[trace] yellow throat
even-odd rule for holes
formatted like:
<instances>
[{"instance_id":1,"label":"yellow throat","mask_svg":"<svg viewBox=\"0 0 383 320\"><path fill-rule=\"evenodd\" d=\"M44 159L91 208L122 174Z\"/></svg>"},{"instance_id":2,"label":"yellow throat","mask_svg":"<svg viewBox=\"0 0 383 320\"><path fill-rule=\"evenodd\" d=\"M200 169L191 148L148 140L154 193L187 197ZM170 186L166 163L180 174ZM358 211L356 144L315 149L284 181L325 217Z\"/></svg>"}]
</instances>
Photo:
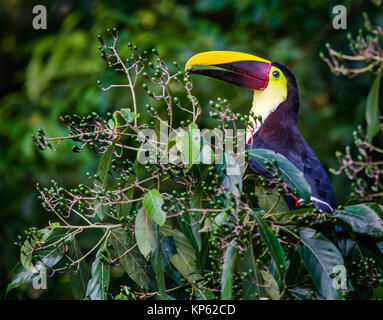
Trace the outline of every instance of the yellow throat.
<instances>
[{"instance_id":1,"label":"yellow throat","mask_svg":"<svg viewBox=\"0 0 383 320\"><path fill-rule=\"evenodd\" d=\"M253 112L256 117L261 116L262 121L256 120L251 116L249 118L253 125L247 127L246 134L246 141L249 142L252 137L259 129L268 116L277 109L279 105L285 101L287 97L287 81L281 70L276 67L272 66L270 73L269 82L267 86L264 90L254 90L254 93L251 111ZM280 75L278 78L274 78L272 75L275 70L279 71Z\"/></svg>"}]
</instances>

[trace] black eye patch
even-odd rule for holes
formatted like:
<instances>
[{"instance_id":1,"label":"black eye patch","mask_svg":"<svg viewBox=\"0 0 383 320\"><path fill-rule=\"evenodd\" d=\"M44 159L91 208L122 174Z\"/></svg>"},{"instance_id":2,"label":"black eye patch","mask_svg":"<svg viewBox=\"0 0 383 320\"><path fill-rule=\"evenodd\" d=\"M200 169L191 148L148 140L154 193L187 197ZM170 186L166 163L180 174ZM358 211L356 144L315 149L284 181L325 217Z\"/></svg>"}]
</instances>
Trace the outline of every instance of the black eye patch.
<instances>
[{"instance_id":1,"label":"black eye patch","mask_svg":"<svg viewBox=\"0 0 383 320\"><path fill-rule=\"evenodd\" d=\"M280 72L276 70L272 72L272 74L274 78L278 78L280 76Z\"/></svg>"}]
</instances>

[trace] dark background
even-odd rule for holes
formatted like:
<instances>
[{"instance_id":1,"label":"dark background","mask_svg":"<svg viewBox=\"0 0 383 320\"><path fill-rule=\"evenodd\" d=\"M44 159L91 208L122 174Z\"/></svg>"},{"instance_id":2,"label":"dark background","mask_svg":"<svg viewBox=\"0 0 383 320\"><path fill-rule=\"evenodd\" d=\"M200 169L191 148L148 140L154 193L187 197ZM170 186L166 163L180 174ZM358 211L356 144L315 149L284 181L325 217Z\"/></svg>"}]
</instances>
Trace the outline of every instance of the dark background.
<instances>
[{"instance_id":1,"label":"dark background","mask_svg":"<svg viewBox=\"0 0 383 320\"><path fill-rule=\"evenodd\" d=\"M337 165L334 152L352 142L352 132L359 123L363 124L366 98L374 76L366 74L350 80L332 75L325 63L319 57L319 51L326 51L324 43L329 42L333 48L347 52L348 48L346 35L349 31L354 35L363 23L362 12L366 11L374 24L383 24L382 10L370 1L340 1L210 0L188 1L162 0L125 0L99 1L81 0L37 1L3 0L0 4L0 295L3 299L10 271L19 258L19 249L12 244L25 229L35 225L38 229L45 226L51 217L41 209L35 189L36 181L47 186L52 178L66 186L77 185L85 180L85 171L95 171L98 157L87 151L78 154L71 152L69 142L57 154L51 151L39 152L32 143L30 136L42 127L49 136L66 135L65 129L58 120L59 115L76 113L85 114L95 111L103 115L123 107L129 107L129 90L117 89L102 93L95 81L122 83L123 79L109 71L99 54L97 34L103 34L107 28L117 27L120 31L119 49L124 53L130 40L142 50L155 46L167 63L177 61L182 66L193 54L208 50L232 50L250 53L284 64L292 70L296 77L300 91L301 107L299 126L303 134L327 169ZM217 81L195 77L194 93L206 107L208 100L221 96L229 99L235 112L248 112L252 93ZM60 275L48 281L48 290L37 292L26 286L11 292L7 298L72 298L67 276ZM32 7L38 4L46 5L48 13L48 30L34 30L32 26ZM332 25L332 7L342 3L348 10L347 30L333 30ZM350 185L344 177L330 175L339 203L346 203ZM138 91L139 98L144 92Z\"/></svg>"}]
</instances>

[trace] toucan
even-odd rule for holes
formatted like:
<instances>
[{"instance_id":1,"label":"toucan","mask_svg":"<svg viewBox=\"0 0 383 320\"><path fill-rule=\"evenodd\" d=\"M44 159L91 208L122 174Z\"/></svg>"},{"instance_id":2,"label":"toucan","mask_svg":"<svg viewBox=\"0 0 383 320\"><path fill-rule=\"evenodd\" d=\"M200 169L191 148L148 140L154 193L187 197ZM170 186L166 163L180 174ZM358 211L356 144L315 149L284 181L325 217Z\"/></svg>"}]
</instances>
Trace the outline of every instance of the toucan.
<instances>
[{"instance_id":1,"label":"toucan","mask_svg":"<svg viewBox=\"0 0 383 320\"><path fill-rule=\"evenodd\" d=\"M336 203L332 185L319 159L303 137L297 126L299 107L298 87L294 75L283 65L260 58L251 54L229 51L209 51L194 55L186 62L185 69L188 73L207 76L222 80L254 92L251 110L249 118L252 123L247 129L247 148L259 148L272 150L283 155L300 170L311 187L311 201L314 207L330 213L334 210ZM249 160L249 166L255 173L265 177L269 175L265 169L255 161ZM291 197L284 197L291 211L295 209L302 200ZM195 69L194 66L210 66L204 69Z\"/></svg>"}]
</instances>

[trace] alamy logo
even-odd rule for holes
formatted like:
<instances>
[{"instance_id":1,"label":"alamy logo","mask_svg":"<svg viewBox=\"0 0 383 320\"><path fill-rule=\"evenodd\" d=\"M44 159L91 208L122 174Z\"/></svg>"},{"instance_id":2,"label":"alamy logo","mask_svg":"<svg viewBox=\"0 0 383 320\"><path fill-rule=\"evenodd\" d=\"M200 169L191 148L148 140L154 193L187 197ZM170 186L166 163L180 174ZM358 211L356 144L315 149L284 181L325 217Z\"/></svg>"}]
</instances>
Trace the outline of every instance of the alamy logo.
<instances>
[{"instance_id":1,"label":"alamy logo","mask_svg":"<svg viewBox=\"0 0 383 320\"><path fill-rule=\"evenodd\" d=\"M34 277L32 281L32 285L34 289L39 290L43 290L47 289L47 272L45 268L46 267L41 266L38 271L36 275Z\"/></svg>"},{"instance_id":2,"label":"alamy logo","mask_svg":"<svg viewBox=\"0 0 383 320\"><path fill-rule=\"evenodd\" d=\"M39 290L43 290L47 289L47 271L45 266L43 262L39 261L38 263L34 264L32 262L25 265L26 270L33 274L32 279L32 285L34 289Z\"/></svg>"},{"instance_id":3,"label":"alamy logo","mask_svg":"<svg viewBox=\"0 0 383 320\"><path fill-rule=\"evenodd\" d=\"M37 5L33 7L32 12L35 15L33 19L32 24L33 28L37 30L43 29L47 29L47 11L45 6L43 5Z\"/></svg>"},{"instance_id":4,"label":"alamy logo","mask_svg":"<svg viewBox=\"0 0 383 320\"><path fill-rule=\"evenodd\" d=\"M205 129L201 131L197 128L185 130L181 128L168 131L169 126L162 122L160 124L160 133L150 129L145 129L138 131L138 140L142 143L139 149L138 159L139 163L143 165L156 163L165 164L169 163L174 165L182 163L187 165L203 163L204 164L222 164L226 161L227 169L227 175L239 175L244 168L245 164L245 158L246 144L245 137L246 133L244 129L238 129L235 136L233 129L226 129L222 130L217 128L213 130Z\"/></svg>"},{"instance_id":5,"label":"alamy logo","mask_svg":"<svg viewBox=\"0 0 383 320\"><path fill-rule=\"evenodd\" d=\"M346 290L347 288L347 272L346 268L342 265L338 265L334 267L332 271L334 276L332 280L332 284L334 289L338 290L339 289Z\"/></svg>"},{"instance_id":6,"label":"alamy logo","mask_svg":"<svg viewBox=\"0 0 383 320\"><path fill-rule=\"evenodd\" d=\"M333 7L332 12L335 16L333 17L332 24L333 28L337 30L340 29L347 29L347 10L345 6L341 5L337 5Z\"/></svg>"}]
</instances>

